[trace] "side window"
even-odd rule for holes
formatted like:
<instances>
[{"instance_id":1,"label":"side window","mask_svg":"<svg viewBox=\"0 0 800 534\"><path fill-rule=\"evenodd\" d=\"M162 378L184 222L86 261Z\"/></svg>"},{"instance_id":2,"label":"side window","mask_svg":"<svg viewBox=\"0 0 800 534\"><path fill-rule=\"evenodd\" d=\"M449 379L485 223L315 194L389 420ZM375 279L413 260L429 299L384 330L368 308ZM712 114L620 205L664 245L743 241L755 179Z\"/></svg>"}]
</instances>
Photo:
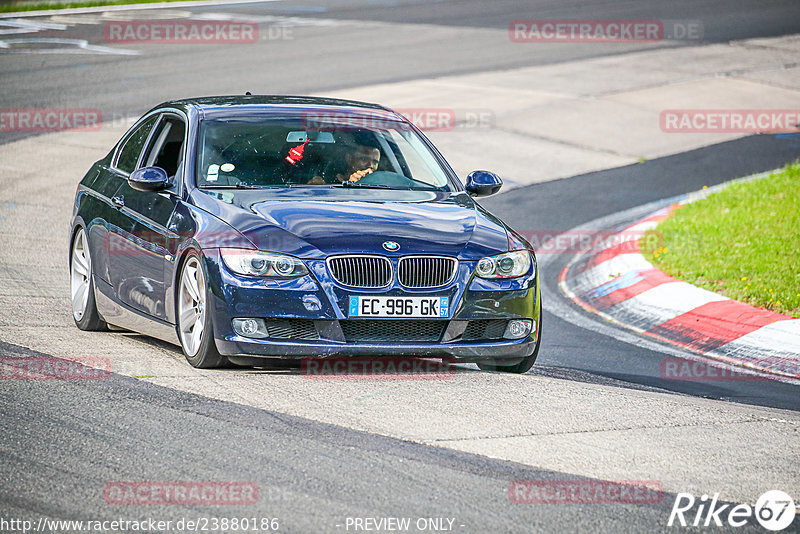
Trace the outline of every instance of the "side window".
<instances>
[{"instance_id":1,"label":"side window","mask_svg":"<svg viewBox=\"0 0 800 534\"><path fill-rule=\"evenodd\" d=\"M131 173L135 168L140 154L148 138L150 132L157 119L157 115L148 119L133 132L126 140L117 158L116 167L124 172Z\"/></svg>"},{"instance_id":2,"label":"side window","mask_svg":"<svg viewBox=\"0 0 800 534\"><path fill-rule=\"evenodd\" d=\"M164 115L158 125L147 155L144 161L144 166L157 166L163 168L171 179L175 176L182 161L185 135L185 124L180 118L170 115Z\"/></svg>"}]
</instances>

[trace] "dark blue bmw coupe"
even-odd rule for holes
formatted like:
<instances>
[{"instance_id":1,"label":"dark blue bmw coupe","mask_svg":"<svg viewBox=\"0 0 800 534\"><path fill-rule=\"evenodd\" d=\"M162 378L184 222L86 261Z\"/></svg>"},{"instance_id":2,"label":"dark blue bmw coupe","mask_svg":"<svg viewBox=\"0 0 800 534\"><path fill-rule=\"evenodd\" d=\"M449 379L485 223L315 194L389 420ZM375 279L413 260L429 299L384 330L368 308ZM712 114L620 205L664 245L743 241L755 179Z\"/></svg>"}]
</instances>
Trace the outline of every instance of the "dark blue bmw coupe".
<instances>
[{"instance_id":1,"label":"dark blue bmw coupe","mask_svg":"<svg viewBox=\"0 0 800 534\"><path fill-rule=\"evenodd\" d=\"M181 345L189 364L203 369L227 364L257 364L263 358L300 359L310 357L380 356L438 358L477 363L481 368L525 373L537 358L541 332L541 304L535 253L524 239L472 199L497 192L503 182L485 170L472 172L463 186L443 157L416 127L399 114L381 106L351 101L302 97L241 96L180 100L159 105L139 119L107 156L93 165L77 189L70 234L71 307L78 328L97 331L110 326L128 329Z\"/></svg>"}]
</instances>

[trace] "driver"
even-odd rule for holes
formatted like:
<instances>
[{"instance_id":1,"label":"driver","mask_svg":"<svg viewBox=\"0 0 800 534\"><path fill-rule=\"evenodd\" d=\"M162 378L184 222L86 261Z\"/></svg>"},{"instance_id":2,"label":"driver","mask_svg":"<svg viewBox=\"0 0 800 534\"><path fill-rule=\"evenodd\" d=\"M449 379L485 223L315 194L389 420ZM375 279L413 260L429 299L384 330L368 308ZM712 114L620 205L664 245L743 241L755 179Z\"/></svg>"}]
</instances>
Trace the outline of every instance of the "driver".
<instances>
[{"instance_id":1,"label":"driver","mask_svg":"<svg viewBox=\"0 0 800 534\"><path fill-rule=\"evenodd\" d=\"M347 175L347 179L352 182L356 182L367 175L377 171L380 161L380 151L378 148L365 145L356 145L353 150L346 153L345 158L348 169L344 175L337 175L337 180L341 182L345 180L345 175Z\"/></svg>"},{"instance_id":2,"label":"driver","mask_svg":"<svg viewBox=\"0 0 800 534\"><path fill-rule=\"evenodd\" d=\"M323 172L323 175L332 174L337 183L341 183L346 181L357 182L365 176L377 171L380 161L380 151L377 147L359 143L355 143L346 147L344 155L344 166L339 169L332 169L328 172ZM323 176L315 176L307 183L311 185L321 185L327 183Z\"/></svg>"}]
</instances>

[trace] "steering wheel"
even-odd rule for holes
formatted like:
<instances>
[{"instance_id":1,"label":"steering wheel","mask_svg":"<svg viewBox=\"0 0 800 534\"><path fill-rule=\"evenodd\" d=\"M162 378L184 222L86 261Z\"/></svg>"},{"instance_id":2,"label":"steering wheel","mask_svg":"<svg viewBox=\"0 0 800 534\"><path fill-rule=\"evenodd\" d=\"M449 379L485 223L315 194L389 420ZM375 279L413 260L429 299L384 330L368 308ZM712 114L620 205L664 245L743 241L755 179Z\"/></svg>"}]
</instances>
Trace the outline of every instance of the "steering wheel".
<instances>
[{"instance_id":1,"label":"steering wheel","mask_svg":"<svg viewBox=\"0 0 800 534\"><path fill-rule=\"evenodd\" d=\"M404 188L414 187L415 182L412 180L400 174L389 171L376 171L365 176L355 183L363 183L369 185L384 185L389 187Z\"/></svg>"}]
</instances>

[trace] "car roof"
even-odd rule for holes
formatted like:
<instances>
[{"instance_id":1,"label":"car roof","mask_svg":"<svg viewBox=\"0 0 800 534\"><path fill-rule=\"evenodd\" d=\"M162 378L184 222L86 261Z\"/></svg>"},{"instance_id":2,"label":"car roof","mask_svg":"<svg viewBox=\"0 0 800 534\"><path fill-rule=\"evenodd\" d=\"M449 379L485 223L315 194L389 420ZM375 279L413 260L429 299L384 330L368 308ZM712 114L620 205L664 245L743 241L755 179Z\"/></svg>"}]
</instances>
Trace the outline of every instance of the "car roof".
<instances>
[{"instance_id":1,"label":"car roof","mask_svg":"<svg viewBox=\"0 0 800 534\"><path fill-rule=\"evenodd\" d=\"M165 102L153 109L169 107L181 109L187 111L192 108L202 116L208 118L216 116L236 116L269 111L280 112L327 111L359 115L364 114L376 114L384 116L388 114L402 120L402 116L388 108L380 105L352 100L318 97L282 95L231 95L227 96L215 96L183 99Z\"/></svg>"}]
</instances>

